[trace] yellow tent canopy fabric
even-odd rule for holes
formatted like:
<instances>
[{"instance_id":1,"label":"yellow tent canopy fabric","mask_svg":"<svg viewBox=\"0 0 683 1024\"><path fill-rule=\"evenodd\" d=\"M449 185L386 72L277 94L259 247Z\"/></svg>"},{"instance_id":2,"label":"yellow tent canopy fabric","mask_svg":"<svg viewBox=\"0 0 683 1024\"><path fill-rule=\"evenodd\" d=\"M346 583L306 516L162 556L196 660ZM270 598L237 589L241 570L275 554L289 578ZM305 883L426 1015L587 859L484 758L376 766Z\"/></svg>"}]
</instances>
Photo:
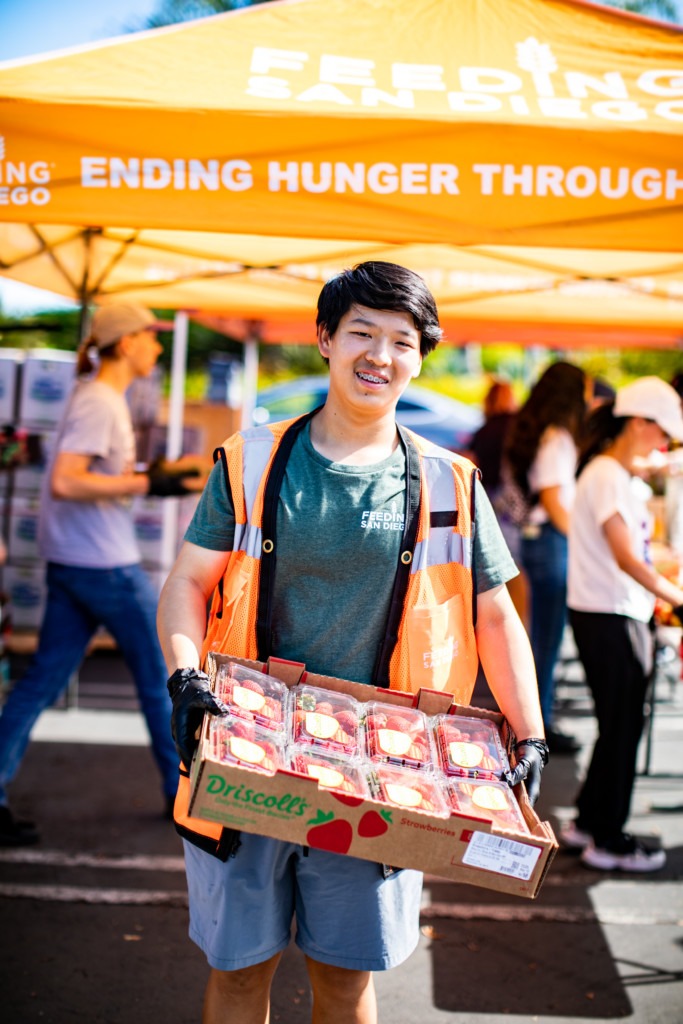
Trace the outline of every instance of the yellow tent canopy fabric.
<instances>
[{"instance_id":1,"label":"yellow tent canopy fabric","mask_svg":"<svg viewBox=\"0 0 683 1024\"><path fill-rule=\"evenodd\" d=\"M394 259L426 274L454 340L547 330L548 325L572 325L583 338L618 337L629 343L675 344L683 329L683 32L578 0L456 0L283 0L269 4L39 58L0 64L0 274L89 301L127 296L161 306L219 312L292 325L308 318L321 282L335 270L366 258Z\"/></svg>"}]
</instances>

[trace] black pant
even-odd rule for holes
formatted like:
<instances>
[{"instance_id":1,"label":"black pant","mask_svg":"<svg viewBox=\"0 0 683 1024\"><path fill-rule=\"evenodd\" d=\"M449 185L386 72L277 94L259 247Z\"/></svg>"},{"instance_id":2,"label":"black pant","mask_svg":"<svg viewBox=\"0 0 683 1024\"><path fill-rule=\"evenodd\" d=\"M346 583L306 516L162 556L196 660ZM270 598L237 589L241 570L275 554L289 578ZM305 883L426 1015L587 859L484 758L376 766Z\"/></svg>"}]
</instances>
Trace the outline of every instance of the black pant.
<instances>
[{"instance_id":1,"label":"black pant","mask_svg":"<svg viewBox=\"0 0 683 1024\"><path fill-rule=\"evenodd\" d=\"M635 778L637 752L644 725L644 704L651 665L644 664L643 651L652 638L649 625L619 615L581 612L571 610L570 620L579 654L594 701L598 728L598 734L587 775L577 800L577 827L593 836L596 846L603 847L618 839L628 819Z\"/></svg>"}]
</instances>

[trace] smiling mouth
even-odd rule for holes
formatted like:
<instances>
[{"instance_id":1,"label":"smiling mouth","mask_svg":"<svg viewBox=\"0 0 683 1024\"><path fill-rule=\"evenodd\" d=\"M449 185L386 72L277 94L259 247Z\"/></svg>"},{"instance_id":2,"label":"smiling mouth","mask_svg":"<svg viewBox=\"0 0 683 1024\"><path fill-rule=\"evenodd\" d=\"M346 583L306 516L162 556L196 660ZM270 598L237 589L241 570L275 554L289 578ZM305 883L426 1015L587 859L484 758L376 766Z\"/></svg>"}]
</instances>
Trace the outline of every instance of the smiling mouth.
<instances>
[{"instance_id":1,"label":"smiling mouth","mask_svg":"<svg viewBox=\"0 0 683 1024\"><path fill-rule=\"evenodd\" d=\"M357 375L360 380L370 383L377 384L384 384L388 383L387 378L380 377L370 373L361 371L357 371L356 375Z\"/></svg>"}]
</instances>

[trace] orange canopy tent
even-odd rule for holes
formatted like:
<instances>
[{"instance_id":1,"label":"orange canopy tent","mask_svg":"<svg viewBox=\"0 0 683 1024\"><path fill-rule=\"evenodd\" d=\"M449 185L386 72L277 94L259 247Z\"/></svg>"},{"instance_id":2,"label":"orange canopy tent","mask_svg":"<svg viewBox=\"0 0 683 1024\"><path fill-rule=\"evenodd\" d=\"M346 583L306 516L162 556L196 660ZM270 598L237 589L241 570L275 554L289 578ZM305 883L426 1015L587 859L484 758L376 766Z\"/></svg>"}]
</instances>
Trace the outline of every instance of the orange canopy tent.
<instances>
[{"instance_id":1,"label":"orange canopy tent","mask_svg":"<svg viewBox=\"0 0 683 1024\"><path fill-rule=\"evenodd\" d=\"M263 320L275 334L311 341L311 315L321 282L336 270L365 258L395 259L423 273L433 288L451 340L531 340L672 345L683 335L683 35L681 30L575 0L462 0L284 0L268 4L61 53L0 64L0 274L89 302L126 296L160 306Z\"/></svg>"}]
</instances>

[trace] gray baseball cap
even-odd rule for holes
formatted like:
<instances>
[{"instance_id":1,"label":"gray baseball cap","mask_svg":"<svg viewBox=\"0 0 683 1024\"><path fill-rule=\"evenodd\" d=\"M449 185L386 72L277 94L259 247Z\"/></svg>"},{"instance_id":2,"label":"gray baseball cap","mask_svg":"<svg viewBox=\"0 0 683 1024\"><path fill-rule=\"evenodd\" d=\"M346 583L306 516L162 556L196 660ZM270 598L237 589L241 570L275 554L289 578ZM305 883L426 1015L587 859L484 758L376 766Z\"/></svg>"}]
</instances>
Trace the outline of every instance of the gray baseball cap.
<instances>
[{"instance_id":1,"label":"gray baseball cap","mask_svg":"<svg viewBox=\"0 0 683 1024\"><path fill-rule=\"evenodd\" d=\"M161 331L169 331L173 329L173 325L169 322L157 321L151 312L144 307L132 304L113 304L97 308L92 318L89 341L99 349L104 349L118 342L123 336L136 333L144 330Z\"/></svg>"}]
</instances>

